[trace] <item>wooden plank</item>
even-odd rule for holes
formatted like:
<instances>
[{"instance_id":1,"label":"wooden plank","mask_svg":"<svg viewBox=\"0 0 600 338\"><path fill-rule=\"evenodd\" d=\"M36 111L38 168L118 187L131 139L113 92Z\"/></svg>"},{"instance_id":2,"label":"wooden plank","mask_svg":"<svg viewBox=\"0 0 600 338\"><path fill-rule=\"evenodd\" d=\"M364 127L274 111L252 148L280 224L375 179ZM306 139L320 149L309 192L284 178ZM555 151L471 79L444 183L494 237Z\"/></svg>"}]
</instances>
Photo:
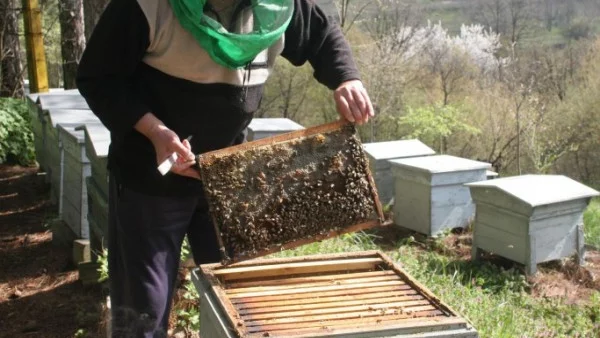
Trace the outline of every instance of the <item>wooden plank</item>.
<instances>
[{"instance_id":1,"label":"wooden plank","mask_svg":"<svg viewBox=\"0 0 600 338\"><path fill-rule=\"evenodd\" d=\"M298 277L291 278L263 279L254 281L244 282L229 283L225 286L228 290L238 288L257 286L274 286L301 283L307 283L327 280L331 281L366 277L387 276L396 276L396 272L383 270L381 271L375 271L340 274L331 274L314 276Z\"/></svg>"},{"instance_id":2,"label":"wooden plank","mask_svg":"<svg viewBox=\"0 0 600 338\"><path fill-rule=\"evenodd\" d=\"M419 295L405 295L397 296L385 295L379 294L382 296L378 298L341 301L338 298L330 299L330 302L324 302L301 305L295 303L279 306L267 306L249 309L242 309L238 308L238 313L243 317L247 315L253 316L261 314L274 313L282 313L305 310L319 310L331 308L343 308L362 305L374 305L423 300L424 298ZM252 319L256 319L256 317L252 317Z\"/></svg>"},{"instance_id":3,"label":"wooden plank","mask_svg":"<svg viewBox=\"0 0 600 338\"><path fill-rule=\"evenodd\" d=\"M314 292L309 296L313 298L318 298L338 296L362 294L380 292L391 292L409 290L412 288L407 285L393 285L391 286L384 286L352 289L332 290L320 292ZM232 299L224 298L225 299L233 304L245 303L246 304L260 302L281 301L301 299L307 299L307 294L290 294L288 295L278 295L270 296L252 297Z\"/></svg>"},{"instance_id":4,"label":"wooden plank","mask_svg":"<svg viewBox=\"0 0 600 338\"><path fill-rule=\"evenodd\" d=\"M302 288L335 285L342 285L361 284L375 282L399 280L398 276L393 275L389 276L373 277L368 277L349 279L344 279L336 280L332 279L324 281L320 281L309 283L301 283L276 286L257 286L244 288L226 289L225 292L230 295L241 293L248 293L266 291L286 290Z\"/></svg>"},{"instance_id":5,"label":"wooden plank","mask_svg":"<svg viewBox=\"0 0 600 338\"><path fill-rule=\"evenodd\" d=\"M42 30L42 14L37 0L22 0L23 10L25 37L27 52L27 61L30 84L30 92L46 92L49 90L47 69Z\"/></svg>"},{"instance_id":6,"label":"wooden plank","mask_svg":"<svg viewBox=\"0 0 600 338\"><path fill-rule=\"evenodd\" d=\"M391 281L386 281L368 284L333 285L328 286L314 287L300 288L289 290L264 291L260 292L252 292L227 295L230 299L268 296L281 295L293 295L305 293L323 292L330 291L348 290L359 289L364 289L369 287L386 286L400 286L405 285L405 282L398 280Z\"/></svg>"},{"instance_id":7,"label":"wooden plank","mask_svg":"<svg viewBox=\"0 0 600 338\"><path fill-rule=\"evenodd\" d=\"M372 312L372 314L364 313L350 313L334 314L307 318L304 320L297 318L289 318L257 322L253 322L250 326L246 323L248 333L298 328L299 327L321 327L329 325L336 325L337 320L348 322L349 320L359 322L363 319L368 318L375 318L375 320L400 320L412 318L419 318L425 321L427 317L439 316L443 314L441 311L433 309L409 314L394 314L382 315L381 312ZM330 323L325 321L333 321Z\"/></svg>"},{"instance_id":8,"label":"wooden plank","mask_svg":"<svg viewBox=\"0 0 600 338\"><path fill-rule=\"evenodd\" d=\"M379 331L389 329L400 328L411 329L428 328L432 329L441 326L449 326L466 327L466 321L460 318L449 317L417 318L405 318L400 321L396 318L386 317L381 318L366 318L358 320L352 320L340 321L323 324L317 323L310 325L310 327L294 328L266 331L259 333L252 334L247 338L264 337L264 332L268 332L270 336L285 337L315 337L315 335L342 333L337 331L345 330L349 333L368 332Z\"/></svg>"},{"instance_id":9,"label":"wooden plank","mask_svg":"<svg viewBox=\"0 0 600 338\"><path fill-rule=\"evenodd\" d=\"M379 292L362 294L364 293L345 295L339 295L315 297L306 298L305 294L302 298L293 300L293 304L289 299L259 302L241 303L233 303L238 311L238 312L247 311L251 311L255 309L258 311L267 311L272 308L284 307L295 307L300 308L305 305L310 306L326 306L330 303L334 303L348 301L363 301L367 302L371 300L375 301L381 299L407 297L417 295L417 291L407 288L404 290Z\"/></svg>"},{"instance_id":10,"label":"wooden plank","mask_svg":"<svg viewBox=\"0 0 600 338\"><path fill-rule=\"evenodd\" d=\"M359 258L350 260L339 260L320 262L298 262L286 264L260 265L249 267L239 267L219 269L212 271L213 275L224 280L275 276L284 275L290 275L306 273L315 273L335 271L343 271L376 268L374 267L383 262L380 258Z\"/></svg>"},{"instance_id":11,"label":"wooden plank","mask_svg":"<svg viewBox=\"0 0 600 338\"><path fill-rule=\"evenodd\" d=\"M380 314L390 311L394 313L415 312L409 309L412 307L423 306L427 305L429 310L429 308L434 309L428 300L416 300L393 302L388 303L368 304L348 306L343 306L327 308L310 309L293 311L279 312L275 312L241 315L241 318L247 321L254 321L284 318L296 318L322 315L327 314L340 314L346 312L365 312L370 313L374 311L378 312Z\"/></svg>"}]
</instances>

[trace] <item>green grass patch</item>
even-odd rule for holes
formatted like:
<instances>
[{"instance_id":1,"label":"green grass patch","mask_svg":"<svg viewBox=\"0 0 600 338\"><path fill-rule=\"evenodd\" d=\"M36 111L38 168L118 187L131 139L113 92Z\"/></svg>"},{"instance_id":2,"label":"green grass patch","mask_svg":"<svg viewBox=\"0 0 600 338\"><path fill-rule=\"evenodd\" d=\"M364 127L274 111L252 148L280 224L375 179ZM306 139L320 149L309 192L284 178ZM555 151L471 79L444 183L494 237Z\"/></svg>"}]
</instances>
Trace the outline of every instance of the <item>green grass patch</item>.
<instances>
[{"instance_id":1,"label":"green grass patch","mask_svg":"<svg viewBox=\"0 0 600 338\"><path fill-rule=\"evenodd\" d=\"M593 246L600 249L600 199L597 198L592 200L592 201L586 210L584 214L585 238L586 244Z\"/></svg>"}]
</instances>

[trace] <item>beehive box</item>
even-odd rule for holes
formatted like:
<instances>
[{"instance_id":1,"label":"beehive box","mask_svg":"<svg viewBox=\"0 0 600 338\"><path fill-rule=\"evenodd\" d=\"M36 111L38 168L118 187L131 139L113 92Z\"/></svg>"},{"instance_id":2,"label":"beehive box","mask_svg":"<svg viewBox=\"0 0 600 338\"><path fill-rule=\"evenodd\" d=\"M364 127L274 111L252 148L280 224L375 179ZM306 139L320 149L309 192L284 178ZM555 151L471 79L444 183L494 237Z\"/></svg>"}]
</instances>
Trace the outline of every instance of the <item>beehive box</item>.
<instances>
[{"instance_id":1,"label":"beehive box","mask_svg":"<svg viewBox=\"0 0 600 338\"><path fill-rule=\"evenodd\" d=\"M367 160L353 125L341 121L315 127L200 155L198 160L205 191L213 218L224 261L235 261L251 258L334 236L342 233L356 231L379 225L383 222L382 212Z\"/></svg>"},{"instance_id":2,"label":"beehive box","mask_svg":"<svg viewBox=\"0 0 600 338\"><path fill-rule=\"evenodd\" d=\"M391 171L391 166L389 161L395 159L407 158L434 155L435 151L420 141L416 140L403 140L368 143L364 144L364 148L369 159L371 172L373 173L378 192L379 198L382 203L387 204L394 198L394 180Z\"/></svg>"},{"instance_id":3,"label":"beehive box","mask_svg":"<svg viewBox=\"0 0 600 338\"><path fill-rule=\"evenodd\" d=\"M473 238L473 259L479 258L482 249L507 258L525 265L528 273L534 274L538 263L567 257L578 253L580 264L583 264L584 252L583 214L592 196L599 196L598 192L582 184L564 176L546 175L524 175L468 184L476 207Z\"/></svg>"},{"instance_id":4,"label":"beehive box","mask_svg":"<svg viewBox=\"0 0 600 338\"><path fill-rule=\"evenodd\" d=\"M89 161L86 155L84 144L84 132L75 130L75 128L66 126L59 124L58 129L62 145L63 157L63 170L61 186L60 203L62 211L61 217L73 232L78 239L89 239L89 226L87 220L88 213L87 190L85 180L91 173Z\"/></svg>"},{"instance_id":5,"label":"beehive box","mask_svg":"<svg viewBox=\"0 0 600 338\"><path fill-rule=\"evenodd\" d=\"M44 126L43 136L44 144L44 150L46 165L45 171L50 179L51 187L51 201L57 204L60 196L61 162L61 149L62 145L59 141L59 135L57 125L60 124L66 127L70 127L74 128L89 123L98 123L99 119L89 110L76 110L50 109L44 116L43 124Z\"/></svg>"},{"instance_id":6,"label":"beehive box","mask_svg":"<svg viewBox=\"0 0 600 338\"><path fill-rule=\"evenodd\" d=\"M435 236L446 229L463 228L467 226L474 216L475 208L468 189L463 184L486 180L486 172L490 164L447 155L438 155L423 157L395 160L391 161L395 184L394 220L397 225L431 236Z\"/></svg>"},{"instance_id":7,"label":"beehive box","mask_svg":"<svg viewBox=\"0 0 600 338\"><path fill-rule=\"evenodd\" d=\"M100 190L104 196L108 196L108 171L107 166L109 149L111 141L110 131L101 123L97 123L87 123L79 129L83 130L85 134L85 144L86 154L90 162L92 179L94 180L96 185Z\"/></svg>"},{"instance_id":8,"label":"beehive box","mask_svg":"<svg viewBox=\"0 0 600 338\"><path fill-rule=\"evenodd\" d=\"M248 141L253 141L282 134L304 129L304 127L297 123L287 118L254 118L249 125L247 129L247 135L246 137Z\"/></svg>"},{"instance_id":9,"label":"beehive box","mask_svg":"<svg viewBox=\"0 0 600 338\"><path fill-rule=\"evenodd\" d=\"M227 266L219 264L206 264L193 271L193 280L200 296L200 336L215 338L285 337L349 337L478 337L477 331L463 318L388 258L376 251L331 255L320 255L283 259L258 259Z\"/></svg>"},{"instance_id":10,"label":"beehive box","mask_svg":"<svg viewBox=\"0 0 600 338\"><path fill-rule=\"evenodd\" d=\"M84 98L80 94L78 90L74 90L66 92L61 92L49 93L45 95L39 95L37 102L43 112L52 109L75 109L90 110L89 106Z\"/></svg>"},{"instance_id":11,"label":"beehive box","mask_svg":"<svg viewBox=\"0 0 600 338\"><path fill-rule=\"evenodd\" d=\"M96 260L98 253L101 253L103 248L106 247L108 235L108 214L109 204L108 196L103 194L101 190L93 179L93 175L86 178L88 213L87 218L90 232L89 233L91 254L94 262Z\"/></svg>"}]
</instances>

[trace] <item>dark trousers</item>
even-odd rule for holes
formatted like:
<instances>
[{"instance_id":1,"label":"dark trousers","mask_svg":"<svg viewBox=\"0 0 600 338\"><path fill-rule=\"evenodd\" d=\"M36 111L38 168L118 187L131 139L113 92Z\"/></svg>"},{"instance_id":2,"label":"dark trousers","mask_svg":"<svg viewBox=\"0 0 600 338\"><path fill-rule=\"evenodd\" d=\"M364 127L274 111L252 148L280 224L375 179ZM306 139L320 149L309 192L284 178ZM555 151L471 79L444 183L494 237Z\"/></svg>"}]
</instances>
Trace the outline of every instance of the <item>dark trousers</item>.
<instances>
[{"instance_id":1,"label":"dark trousers","mask_svg":"<svg viewBox=\"0 0 600 338\"><path fill-rule=\"evenodd\" d=\"M109 199L109 214L108 255L112 320L112 337L167 337L168 321L174 289L177 279L182 242L187 234L194 260L196 264L212 263L220 260L215 231L208 213L208 205L203 196L185 197L165 197L145 195L122 187L111 176Z\"/></svg>"}]
</instances>

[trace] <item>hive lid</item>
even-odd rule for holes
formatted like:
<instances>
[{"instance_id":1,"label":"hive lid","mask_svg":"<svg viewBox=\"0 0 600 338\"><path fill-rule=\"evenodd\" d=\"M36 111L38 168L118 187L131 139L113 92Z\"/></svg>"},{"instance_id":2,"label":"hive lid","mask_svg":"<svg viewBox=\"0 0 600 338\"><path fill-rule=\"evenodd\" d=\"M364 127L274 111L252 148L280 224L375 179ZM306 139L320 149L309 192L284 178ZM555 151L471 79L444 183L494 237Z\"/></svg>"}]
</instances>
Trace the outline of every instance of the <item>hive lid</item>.
<instances>
[{"instance_id":1,"label":"hive lid","mask_svg":"<svg viewBox=\"0 0 600 338\"><path fill-rule=\"evenodd\" d=\"M411 168L411 169L433 173L438 173L453 172L473 170L483 169L487 169L491 168L491 164L453 156L447 155L438 155L434 156L429 156L404 159L390 160L391 165L397 167Z\"/></svg>"},{"instance_id":2,"label":"hive lid","mask_svg":"<svg viewBox=\"0 0 600 338\"><path fill-rule=\"evenodd\" d=\"M47 113L47 117L52 127L56 127L57 124L64 124L68 123L74 125L81 125L89 123L96 123L100 122L97 116L93 114L91 110L65 109L50 109Z\"/></svg>"},{"instance_id":3,"label":"hive lid","mask_svg":"<svg viewBox=\"0 0 600 338\"><path fill-rule=\"evenodd\" d=\"M435 151L420 141L415 139L413 140L402 140L382 142L368 143L364 144L364 148L368 155L377 160L395 159L421 156L434 155Z\"/></svg>"},{"instance_id":4,"label":"hive lid","mask_svg":"<svg viewBox=\"0 0 600 338\"><path fill-rule=\"evenodd\" d=\"M224 326L229 327L236 338L265 337L332 337L359 336L364 337L401 336L422 333L432 337L477 337L477 331L463 318L386 256L378 251L366 251L349 253L288 258L252 260L228 266L217 264L200 265L200 276L194 275L194 282L202 276L201 288L217 298L212 301L226 316Z\"/></svg>"},{"instance_id":5,"label":"hive lid","mask_svg":"<svg viewBox=\"0 0 600 338\"><path fill-rule=\"evenodd\" d=\"M109 149L111 141L110 131L99 121L95 123L88 123L77 128L85 132L85 137L86 141L92 148L96 157L104 157L108 156Z\"/></svg>"},{"instance_id":6,"label":"hive lid","mask_svg":"<svg viewBox=\"0 0 600 338\"><path fill-rule=\"evenodd\" d=\"M61 132L67 134L74 139L76 139L78 143L83 143L84 141L84 132L76 129L79 125L75 125L68 123L64 124L59 124L57 125L57 129Z\"/></svg>"},{"instance_id":7,"label":"hive lid","mask_svg":"<svg viewBox=\"0 0 600 338\"><path fill-rule=\"evenodd\" d=\"M254 118L249 125L247 129L254 131L272 131L276 132L281 131L287 131L300 130L305 128L297 123L287 118Z\"/></svg>"},{"instance_id":8,"label":"hive lid","mask_svg":"<svg viewBox=\"0 0 600 338\"><path fill-rule=\"evenodd\" d=\"M533 207L562 202L570 200L600 196L599 192L565 176L559 175L524 175L501 178L488 181L477 182L466 184L466 186L478 188L490 188L502 191L528 204Z\"/></svg>"},{"instance_id":9,"label":"hive lid","mask_svg":"<svg viewBox=\"0 0 600 338\"><path fill-rule=\"evenodd\" d=\"M37 102L42 110L55 109L84 109L88 110L90 109L85 99L77 92L59 92L55 93L51 93L47 95L38 95Z\"/></svg>"},{"instance_id":10,"label":"hive lid","mask_svg":"<svg viewBox=\"0 0 600 338\"><path fill-rule=\"evenodd\" d=\"M384 217L368 162L353 125L341 121L267 138L200 155L198 159L204 189L210 208L224 261L229 262L252 258L328 238L344 233L357 231L380 225Z\"/></svg>"}]
</instances>

